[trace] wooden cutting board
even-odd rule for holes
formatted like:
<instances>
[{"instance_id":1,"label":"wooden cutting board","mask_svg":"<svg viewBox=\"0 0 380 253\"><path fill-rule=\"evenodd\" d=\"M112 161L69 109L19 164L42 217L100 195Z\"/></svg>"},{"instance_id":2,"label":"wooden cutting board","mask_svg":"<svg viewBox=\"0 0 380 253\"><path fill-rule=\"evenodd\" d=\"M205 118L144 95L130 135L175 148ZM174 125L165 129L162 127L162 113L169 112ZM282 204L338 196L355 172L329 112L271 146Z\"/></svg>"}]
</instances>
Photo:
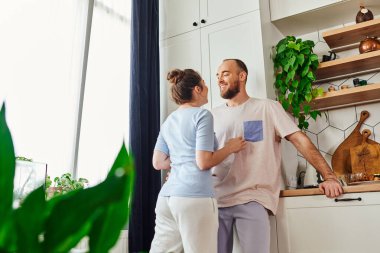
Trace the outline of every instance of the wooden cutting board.
<instances>
[{"instance_id":1,"label":"wooden cutting board","mask_svg":"<svg viewBox=\"0 0 380 253\"><path fill-rule=\"evenodd\" d=\"M350 148L360 145L362 142L362 135L360 132L361 127L364 122L370 115L368 111L362 111L360 115L360 119L357 125L353 131L338 147L335 151L332 157L332 168L334 172L337 176L343 175L348 173L352 173L351 162L350 152ZM373 144L378 144L374 141L368 139L366 143Z\"/></svg>"},{"instance_id":2,"label":"wooden cutting board","mask_svg":"<svg viewBox=\"0 0 380 253\"><path fill-rule=\"evenodd\" d=\"M355 147L350 148L351 163L352 169L352 173L362 173L366 176L366 180L373 180L373 174L380 174L380 144L368 144L368 138L371 134L371 130L365 129L362 133L363 139L361 144Z\"/></svg>"}]
</instances>

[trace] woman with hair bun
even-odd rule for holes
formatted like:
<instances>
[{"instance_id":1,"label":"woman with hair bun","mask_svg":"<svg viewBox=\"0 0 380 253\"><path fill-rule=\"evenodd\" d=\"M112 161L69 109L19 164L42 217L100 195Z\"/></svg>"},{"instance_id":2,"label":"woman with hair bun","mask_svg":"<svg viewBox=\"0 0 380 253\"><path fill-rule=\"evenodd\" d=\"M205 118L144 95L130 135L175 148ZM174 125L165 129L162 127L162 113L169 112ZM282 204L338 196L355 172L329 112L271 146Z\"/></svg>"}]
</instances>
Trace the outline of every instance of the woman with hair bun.
<instances>
[{"instance_id":1,"label":"woman with hair bun","mask_svg":"<svg viewBox=\"0 0 380 253\"><path fill-rule=\"evenodd\" d=\"M209 111L200 107L208 102L208 88L199 74L191 69L176 69L168 73L167 79L171 85L171 94L173 99L180 107L170 115L162 125L156 144L153 156L153 165L156 170L171 169L170 177L161 189L156 206L156 220L155 235L151 245L150 253L165 253L172 252L201 253L217 253L218 215L218 209L213 190L212 177L210 169L221 162L231 154L242 150L246 144L242 137L231 139L219 150L213 150L216 145L214 136L213 117Z\"/></svg>"}]
</instances>

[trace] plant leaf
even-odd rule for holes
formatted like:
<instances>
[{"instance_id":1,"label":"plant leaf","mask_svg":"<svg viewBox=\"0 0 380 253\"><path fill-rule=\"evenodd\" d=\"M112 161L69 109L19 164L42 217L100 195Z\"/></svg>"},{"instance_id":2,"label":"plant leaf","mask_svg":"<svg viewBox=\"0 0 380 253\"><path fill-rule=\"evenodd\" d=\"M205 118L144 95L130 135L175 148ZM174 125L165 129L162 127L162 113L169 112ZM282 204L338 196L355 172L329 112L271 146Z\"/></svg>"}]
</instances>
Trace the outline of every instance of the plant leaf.
<instances>
[{"instance_id":1,"label":"plant leaf","mask_svg":"<svg viewBox=\"0 0 380 253\"><path fill-rule=\"evenodd\" d=\"M317 116L321 114L320 113L319 111L312 111L311 113L310 111L310 115L315 121L317 117Z\"/></svg>"},{"instance_id":2,"label":"plant leaf","mask_svg":"<svg viewBox=\"0 0 380 253\"><path fill-rule=\"evenodd\" d=\"M286 85L284 85L280 87L280 92L283 94L285 94L287 90L287 89Z\"/></svg>"},{"instance_id":3,"label":"plant leaf","mask_svg":"<svg viewBox=\"0 0 380 253\"><path fill-rule=\"evenodd\" d=\"M305 96L306 101L309 103L312 99L312 94L310 93L306 93Z\"/></svg>"},{"instance_id":4,"label":"plant leaf","mask_svg":"<svg viewBox=\"0 0 380 253\"><path fill-rule=\"evenodd\" d=\"M15 168L15 157L14 148L10 131L7 125L5 115L5 106L3 103L0 113L0 196L1 200L0 209L0 248L4 247L9 238L8 237L5 232L10 230L6 227L10 225L8 224L12 210L13 194L13 187Z\"/></svg>"},{"instance_id":5,"label":"plant leaf","mask_svg":"<svg viewBox=\"0 0 380 253\"><path fill-rule=\"evenodd\" d=\"M303 108L305 114L308 115L311 107L308 105L304 105Z\"/></svg>"},{"instance_id":6,"label":"plant leaf","mask_svg":"<svg viewBox=\"0 0 380 253\"><path fill-rule=\"evenodd\" d=\"M288 71L291 65L289 64L291 63L287 63L284 67L285 68L283 68L285 72L289 72Z\"/></svg>"},{"instance_id":7,"label":"plant leaf","mask_svg":"<svg viewBox=\"0 0 380 253\"><path fill-rule=\"evenodd\" d=\"M310 57L310 60L313 61L318 61L318 56L316 54L312 54Z\"/></svg>"},{"instance_id":8,"label":"plant leaf","mask_svg":"<svg viewBox=\"0 0 380 253\"><path fill-rule=\"evenodd\" d=\"M288 47L297 51L300 51L300 45L294 42L289 42Z\"/></svg>"},{"instance_id":9,"label":"plant leaf","mask_svg":"<svg viewBox=\"0 0 380 253\"><path fill-rule=\"evenodd\" d=\"M297 80L293 80L292 85L292 87L297 88L299 83L299 81Z\"/></svg>"},{"instance_id":10,"label":"plant leaf","mask_svg":"<svg viewBox=\"0 0 380 253\"><path fill-rule=\"evenodd\" d=\"M308 48L306 48L300 51L302 54L309 55L311 52L312 51Z\"/></svg>"},{"instance_id":11,"label":"plant leaf","mask_svg":"<svg viewBox=\"0 0 380 253\"><path fill-rule=\"evenodd\" d=\"M123 198L118 202L108 206L102 214L96 220L90 234L90 250L95 253L97 252L101 253L106 252L117 242L120 232L128 220L130 214L131 204L131 200L133 193L135 172L132 158L127 153L124 143L110 171L109 177L119 169L122 168L127 176L127 183L124 189Z\"/></svg>"},{"instance_id":12,"label":"plant leaf","mask_svg":"<svg viewBox=\"0 0 380 253\"><path fill-rule=\"evenodd\" d=\"M60 196L53 198L47 202L48 208L52 209L51 214L48 218L46 224L46 230L44 243L43 247L45 252L67 252L79 242L84 236L90 232L92 224L108 206L121 200L127 183L128 179L126 174L114 174L101 183L93 187L84 189L74 190Z\"/></svg>"},{"instance_id":13,"label":"plant leaf","mask_svg":"<svg viewBox=\"0 0 380 253\"><path fill-rule=\"evenodd\" d=\"M311 94L312 94L312 98L314 98L318 96L318 90L316 89L312 89Z\"/></svg>"},{"instance_id":14,"label":"plant leaf","mask_svg":"<svg viewBox=\"0 0 380 253\"><path fill-rule=\"evenodd\" d=\"M292 56L289 61L289 63L292 67L293 66L296 60L296 57L294 56Z\"/></svg>"},{"instance_id":15,"label":"plant leaf","mask_svg":"<svg viewBox=\"0 0 380 253\"><path fill-rule=\"evenodd\" d=\"M299 107L293 107L293 114L295 117L299 117L300 109Z\"/></svg>"},{"instance_id":16,"label":"plant leaf","mask_svg":"<svg viewBox=\"0 0 380 253\"><path fill-rule=\"evenodd\" d=\"M17 243L19 252L42 252L42 248L39 240L39 236L43 233L44 229L44 225L48 215L48 211L46 207L45 194L44 186L43 185L30 193L24 201L20 208L16 209L14 213L16 229L18 234L18 239Z\"/></svg>"},{"instance_id":17,"label":"plant leaf","mask_svg":"<svg viewBox=\"0 0 380 253\"><path fill-rule=\"evenodd\" d=\"M305 58L304 54L300 54L297 56L297 60L298 64L302 66L304 62Z\"/></svg>"},{"instance_id":18,"label":"plant leaf","mask_svg":"<svg viewBox=\"0 0 380 253\"><path fill-rule=\"evenodd\" d=\"M287 45L283 44L278 47L277 54L281 54L286 48L286 46Z\"/></svg>"},{"instance_id":19,"label":"plant leaf","mask_svg":"<svg viewBox=\"0 0 380 253\"><path fill-rule=\"evenodd\" d=\"M319 61L317 60L318 61L313 61L310 66L313 70L316 70L317 69L319 65Z\"/></svg>"},{"instance_id":20,"label":"plant leaf","mask_svg":"<svg viewBox=\"0 0 380 253\"><path fill-rule=\"evenodd\" d=\"M292 92L288 94L288 99L287 99L290 105L292 102L292 98L293 100L294 92L293 94Z\"/></svg>"},{"instance_id":21,"label":"plant leaf","mask_svg":"<svg viewBox=\"0 0 380 253\"><path fill-rule=\"evenodd\" d=\"M315 79L315 76L313 72L311 71L309 71L307 75L308 78L312 81L316 80Z\"/></svg>"},{"instance_id":22,"label":"plant leaf","mask_svg":"<svg viewBox=\"0 0 380 253\"><path fill-rule=\"evenodd\" d=\"M9 252L17 252L17 234L15 229L13 217L10 214L0 228L0 237L2 241L1 240L0 248L0 252L8 253Z\"/></svg>"},{"instance_id":23,"label":"plant leaf","mask_svg":"<svg viewBox=\"0 0 380 253\"><path fill-rule=\"evenodd\" d=\"M318 88L317 91L317 96L323 96L324 92L323 88Z\"/></svg>"},{"instance_id":24,"label":"plant leaf","mask_svg":"<svg viewBox=\"0 0 380 253\"><path fill-rule=\"evenodd\" d=\"M308 74L309 70L309 66L308 65L304 67L302 71L301 76L304 77Z\"/></svg>"},{"instance_id":25,"label":"plant leaf","mask_svg":"<svg viewBox=\"0 0 380 253\"><path fill-rule=\"evenodd\" d=\"M287 76L287 81L289 78L289 81L285 83L289 83L288 82L294 79L295 74L295 70L293 70L289 72Z\"/></svg>"},{"instance_id":26,"label":"plant leaf","mask_svg":"<svg viewBox=\"0 0 380 253\"><path fill-rule=\"evenodd\" d=\"M283 100L282 103L283 108L286 110L288 110L288 109L290 105L288 101L287 100Z\"/></svg>"},{"instance_id":27,"label":"plant leaf","mask_svg":"<svg viewBox=\"0 0 380 253\"><path fill-rule=\"evenodd\" d=\"M303 43L308 46L308 47L313 48L315 45L314 41L310 40L305 40Z\"/></svg>"},{"instance_id":28,"label":"plant leaf","mask_svg":"<svg viewBox=\"0 0 380 253\"><path fill-rule=\"evenodd\" d=\"M277 80L276 80L275 84L276 88L280 88L281 87L283 82L281 81L283 80L279 79Z\"/></svg>"}]
</instances>

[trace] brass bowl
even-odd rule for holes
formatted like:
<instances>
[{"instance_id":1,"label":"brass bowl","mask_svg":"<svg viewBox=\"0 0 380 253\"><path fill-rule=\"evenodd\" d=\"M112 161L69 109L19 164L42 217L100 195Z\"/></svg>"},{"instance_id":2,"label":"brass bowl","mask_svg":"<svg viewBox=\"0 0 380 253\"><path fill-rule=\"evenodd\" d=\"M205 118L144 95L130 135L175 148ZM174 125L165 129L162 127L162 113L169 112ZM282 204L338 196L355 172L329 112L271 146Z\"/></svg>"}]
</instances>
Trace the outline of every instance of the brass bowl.
<instances>
[{"instance_id":1,"label":"brass bowl","mask_svg":"<svg viewBox=\"0 0 380 253\"><path fill-rule=\"evenodd\" d=\"M359 51L361 54L373 51L379 50L380 48L380 41L375 38L373 38L367 37L367 38L361 41L359 47Z\"/></svg>"}]
</instances>

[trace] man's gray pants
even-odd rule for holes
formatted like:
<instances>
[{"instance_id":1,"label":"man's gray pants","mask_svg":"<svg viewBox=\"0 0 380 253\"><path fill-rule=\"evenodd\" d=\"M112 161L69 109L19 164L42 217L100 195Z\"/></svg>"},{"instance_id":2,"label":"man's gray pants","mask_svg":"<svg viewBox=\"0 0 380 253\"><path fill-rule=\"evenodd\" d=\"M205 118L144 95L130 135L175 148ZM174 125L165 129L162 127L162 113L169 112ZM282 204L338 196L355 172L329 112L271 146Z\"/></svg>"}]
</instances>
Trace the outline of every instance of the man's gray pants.
<instances>
[{"instance_id":1,"label":"man's gray pants","mask_svg":"<svg viewBox=\"0 0 380 253\"><path fill-rule=\"evenodd\" d=\"M236 227L237 236L239 239L242 250L242 253L270 253L270 227L268 211L259 203L253 201L248 203L224 208L219 208L219 218L218 241L218 253L232 253L233 243L233 227Z\"/></svg>"}]
</instances>

